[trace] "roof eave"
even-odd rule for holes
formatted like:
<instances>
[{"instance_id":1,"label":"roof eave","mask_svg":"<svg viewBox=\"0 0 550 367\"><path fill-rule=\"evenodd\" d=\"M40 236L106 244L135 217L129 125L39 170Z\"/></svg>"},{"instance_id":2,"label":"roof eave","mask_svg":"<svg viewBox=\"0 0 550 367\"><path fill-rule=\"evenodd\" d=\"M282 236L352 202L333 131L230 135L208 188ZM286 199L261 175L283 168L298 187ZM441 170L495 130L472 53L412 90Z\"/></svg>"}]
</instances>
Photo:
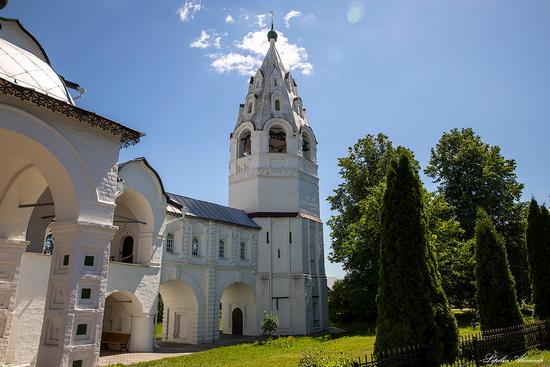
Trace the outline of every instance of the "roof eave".
<instances>
[{"instance_id":1,"label":"roof eave","mask_svg":"<svg viewBox=\"0 0 550 367\"><path fill-rule=\"evenodd\" d=\"M14 97L22 101L33 104L37 106L79 121L93 127L97 127L116 136L120 136L120 146L123 148L137 144L144 135L145 137L145 133L129 128L119 123L94 113L37 91L11 82L0 77L0 91L2 94Z\"/></svg>"}]
</instances>

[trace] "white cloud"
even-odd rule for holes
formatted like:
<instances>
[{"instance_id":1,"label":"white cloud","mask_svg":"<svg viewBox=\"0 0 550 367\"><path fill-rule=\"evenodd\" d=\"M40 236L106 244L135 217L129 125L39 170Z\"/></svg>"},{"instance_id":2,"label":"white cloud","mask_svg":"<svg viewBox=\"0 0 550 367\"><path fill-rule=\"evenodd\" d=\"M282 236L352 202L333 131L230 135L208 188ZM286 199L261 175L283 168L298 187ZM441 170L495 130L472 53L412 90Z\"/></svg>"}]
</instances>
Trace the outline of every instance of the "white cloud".
<instances>
[{"instance_id":1,"label":"white cloud","mask_svg":"<svg viewBox=\"0 0 550 367\"><path fill-rule=\"evenodd\" d=\"M221 42L222 36L219 36L215 38L213 42L214 47L215 47L219 49L221 48Z\"/></svg>"},{"instance_id":2,"label":"white cloud","mask_svg":"<svg viewBox=\"0 0 550 367\"><path fill-rule=\"evenodd\" d=\"M290 21L292 18L300 16L302 14L300 11L294 10L292 10L286 14L283 19L284 19L284 22L287 28L290 26Z\"/></svg>"},{"instance_id":3,"label":"white cloud","mask_svg":"<svg viewBox=\"0 0 550 367\"><path fill-rule=\"evenodd\" d=\"M260 66L261 62L258 58L250 55L245 55L233 52L223 55L214 55L215 59L211 64L214 69L215 70L220 73L225 73L233 71L237 71L240 75L251 75L255 73L256 69Z\"/></svg>"},{"instance_id":4,"label":"white cloud","mask_svg":"<svg viewBox=\"0 0 550 367\"><path fill-rule=\"evenodd\" d=\"M234 18L230 15L227 15L225 19L225 22L230 24L235 22Z\"/></svg>"},{"instance_id":5,"label":"white cloud","mask_svg":"<svg viewBox=\"0 0 550 367\"><path fill-rule=\"evenodd\" d=\"M204 49L210 47L210 44L209 39L212 37L204 30L202 30L200 35L199 38L192 42L190 45L191 48L199 48Z\"/></svg>"},{"instance_id":6,"label":"white cloud","mask_svg":"<svg viewBox=\"0 0 550 367\"><path fill-rule=\"evenodd\" d=\"M266 14L258 14L260 15L256 15L257 20L256 23L259 27L263 27L262 28L266 26L265 21Z\"/></svg>"},{"instance_id":7,"label":"white cloud","mask_svg":"<svg viewBox=\"0 0 550 367\"><path fill-rule=\"evenodd\" d=\"M194 18L195 13L199 12L202 8L201 0L186 0L184 5L183 6L179 8L177 12L182 22L188 22L192 19Z\"/></svg>"},{"instance_id":8,"label":"white cloud","mask_svg":"<svg viewBox=\"0 0 550 367\"><path fill-rule=\"evenodd\" d=\"M217 52L205 53L214 71L221 73L235 72L243 76L254 75L261 64L270 46L267 37L268 28L265 23L267 15L262 13L250 18L249 23L263 24L259 29L247 33L239 38L232 38L230 42L223 42L228 33L219 34L214 30L203 30L199 38L192 42L190 47L205 49L217 49ZM290 42L282 32L278 31L278 38L276 46L284 65L288 70L306 75L312 74L314 67L309 61L306 48ZM293 18L302 14L294 9L283 18L287 24ZM241 12L238 16L241 24L246 15ZM230 16L226 15L226 22ZM232 15L230 20L234 21Z\"/></svg>"},{"instance_id":9,"label":"white cloud","mask_svg":"<svg viewBox=\"0 0 550 367\"><path fill-rule=\"evenodd\" d=\"M311 74L313 70L313 65L308 62L308 57L307 50L303 47L290 43L283 33L278 32L278 39L276 45L283 62L290 70L297 70L307 75ZM269 43L266 36L269 29L265 28L254 32L250 32L241 39L236 45L237 48L250 52L256 55L257 58L263 58L269 49Z\"/></svg>"}]
</instances>

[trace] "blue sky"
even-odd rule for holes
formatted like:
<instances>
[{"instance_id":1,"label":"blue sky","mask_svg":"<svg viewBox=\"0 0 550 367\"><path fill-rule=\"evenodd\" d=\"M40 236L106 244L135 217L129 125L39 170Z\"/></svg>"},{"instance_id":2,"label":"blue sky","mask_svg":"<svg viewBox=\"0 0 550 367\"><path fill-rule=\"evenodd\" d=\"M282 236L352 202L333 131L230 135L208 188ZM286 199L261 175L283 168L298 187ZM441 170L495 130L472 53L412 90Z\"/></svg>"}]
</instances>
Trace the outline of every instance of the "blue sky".
<instances>
[{"instance_id":1,"label":"blue sky","mask_svg":"<svg viewBox=\"0 0 550 367\"><path fill-rule=\"evenodd\" d=\"M501 145L504 156L517 160L519 181L525 183L524 200L532 195L548 203L550 191L550 0L363 0L244 1L184 0L157 1L117 0L86 1L80 0L37 1L33 0L11 0L0 16L18 18L41 41L58 72L86 88L88 93L78 101L79 105L147 133L140 144L121 151L121 161L144 155L161 175L167 190L223 204L227 202L227 182L229 151L229 135L235 124L239 105L245 98L249 73L261 57L264 29L269 17L257 18L274 9L276 28L282 36L277 44L284 51L283 59L293 70L312 127L319 141L318 153L322 218L325 222L331 214L325 199L339 183L337 161L360 136L384 132L396 143L411 148L424 168L431 150L443 132L455 127L472 127L487 143ZM327 261L327 274L341 276L341 267ZM325 253L329 252L329 230L325 227Z\"/></svg>"}]
</instances>

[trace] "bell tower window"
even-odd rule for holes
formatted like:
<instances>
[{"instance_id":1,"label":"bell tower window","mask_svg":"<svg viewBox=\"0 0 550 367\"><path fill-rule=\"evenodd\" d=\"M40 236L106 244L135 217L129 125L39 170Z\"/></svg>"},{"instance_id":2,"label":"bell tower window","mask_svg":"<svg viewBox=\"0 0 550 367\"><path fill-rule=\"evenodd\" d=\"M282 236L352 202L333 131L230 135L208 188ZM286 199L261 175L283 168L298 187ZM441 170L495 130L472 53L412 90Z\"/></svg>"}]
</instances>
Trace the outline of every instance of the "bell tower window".
<instances>
[{"instance_id":1,"label":"bell tower window","mask_svg":"<svg viewBox=\"0 0 550 367\"><path fill-rule=\"evenodd\" d=\"M269 153L286 153L287 151L286 134L283 128L279 127L272 127L269 131Z\"/></svg>"},{"instance_id":2,"label":"bell tower window","mask_svg":"<svg viewBox=\"0 0 550 367\"><path fill-rule=\"evenodd\" d=\"M280 111L281 107L280 109L280 100L278 99L276 99L274 103L275 109L275 111Z\"/></svg>"},{"instance_id":3,"label":"bell tower window","mask_svg":"<svg viewBox=\"0 0 550 367\"><path fill-rule=\"evenodd\" d=\"M246 130L240 135L238 143L239 144L238 151L238 158L249 156L251 153L251 134L249 130Z\"/></svg>"},{"instance_id":4,"label":"bell tower window","mask_svg":"<svg viewBox=\"0 0 550 367\"><path fill-rule=\"evenodd\" d=\"M302 143L302 153L304 158L310 160L312 159L311 148L311 141L308 135L307 134L303 134Z\"/></svg>"}]
</instances>

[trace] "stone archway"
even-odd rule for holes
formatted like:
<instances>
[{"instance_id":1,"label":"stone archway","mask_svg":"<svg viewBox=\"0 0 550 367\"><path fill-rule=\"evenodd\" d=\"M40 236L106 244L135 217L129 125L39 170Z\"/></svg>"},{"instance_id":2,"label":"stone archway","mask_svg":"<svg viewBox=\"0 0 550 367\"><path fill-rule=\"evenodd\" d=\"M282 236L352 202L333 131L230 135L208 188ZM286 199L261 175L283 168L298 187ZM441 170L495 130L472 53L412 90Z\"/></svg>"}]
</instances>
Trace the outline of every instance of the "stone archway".
<instances>
[{"instance_id":1,"label":"stone archway","mask_svg":"<svg viewBox=\"0 0 550 367\"><path fill-rule=\"evenodd\" d=\"M11 300L1 321L4 326L0 336L0 364L66 365L85 360L94 360L100 341L95 337L100 332L106 281L108 246L114 232L112 220L114 199L110 195L116 187L116 159L119 146L116 140L106 141L100 157L93 157L93 161L79 149L88 149L73 145L76 141L83 142L95 134L85 131L76 138L73 132L57 129L64 122L56 120L51 116L41 119L21 109L0 103L1 126L0 131L0 168L3 174L0 180L0 268L8 265L9 269L0 269L0 274L9 274ZM20 274L21 259L29 242L43 241L46 226L50 229L55 242L49 268L39 267L45 274L37 274L38 269L31 269L28 274ZM18 320L13 324L13 310L19 303L38 298L45 300L40 313L33 307L22 307L16 316ZM39 290L25 287L30 293L20 292L14 297L19 284L33 282L38 275L42 281ZM33 311L32 323L27 322L16 325L18 321L31 319L24 313ZM87 345L83 350L70 349L70 345ZM76 311L83 308L96 311L85 313ZM115 180L105 179L109 175L114 175ZM27 343L20 343L23 338Z\"/></svg>"},{"instance_id":2,"label":"stone archway","mask_svg":"<svg viewBox=\"0 0 550 367\"><path fill-rule=\"evenodd\" d=\"M253 290L247 283L241 282L232 282L229 286L225 287L221 296L217 304L221 304L221 334L244 335L256 335L256 302Z\"/></svg>"},{"instance_id":3,"label":"stone archway","mask_svg":"<svg viewBox=\"0 0 550 367\"><path fill-rule=\"evenodd\" d=\"M163 324L163 334L162 339L167 342L195 344L200 342L201 323L203 310L203 307L199 307L199 301L194 289L185 281L177 279L161 283L160 290L164 305Z\"/></svg>"}]
</instances>

